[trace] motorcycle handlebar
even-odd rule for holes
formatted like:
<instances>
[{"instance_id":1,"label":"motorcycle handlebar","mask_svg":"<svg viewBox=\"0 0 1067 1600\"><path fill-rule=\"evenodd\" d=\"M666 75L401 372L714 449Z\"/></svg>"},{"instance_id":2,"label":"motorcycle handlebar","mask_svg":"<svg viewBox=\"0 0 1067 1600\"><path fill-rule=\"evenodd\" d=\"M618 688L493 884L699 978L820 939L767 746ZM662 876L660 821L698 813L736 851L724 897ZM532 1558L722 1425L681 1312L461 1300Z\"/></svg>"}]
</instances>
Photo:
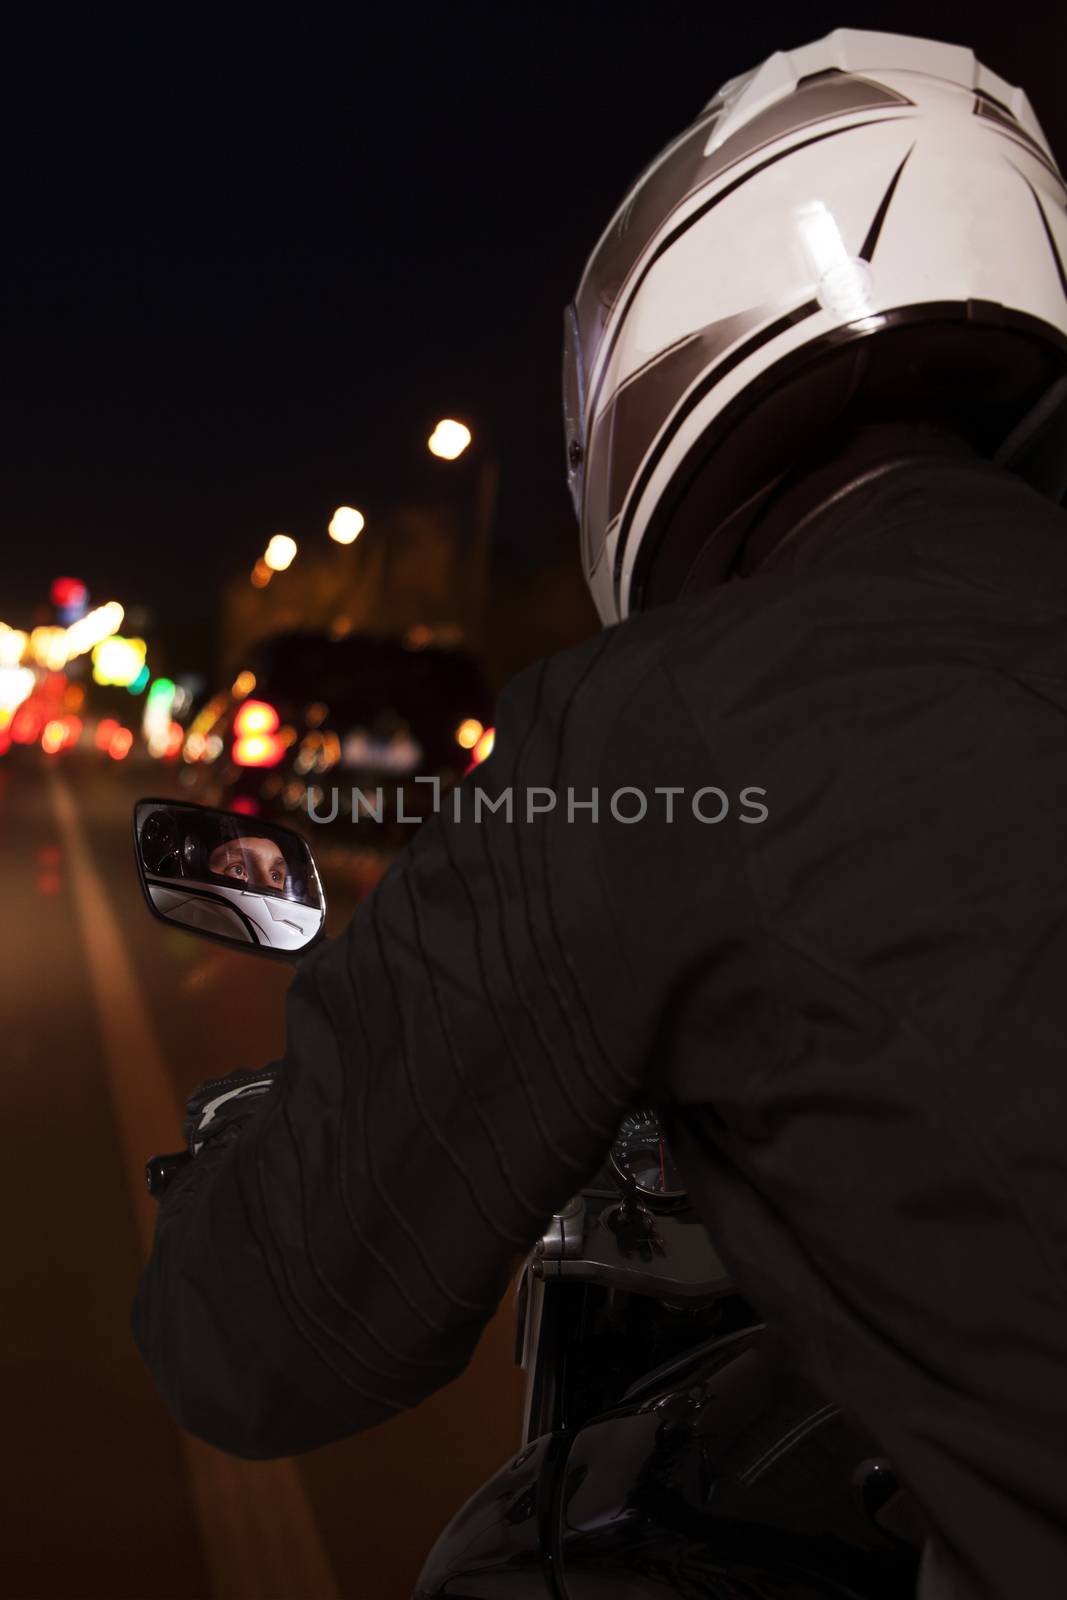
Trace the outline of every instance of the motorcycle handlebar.
<instances>
[{"instance_id":1,"label":"motorcycle handlebar","mask_svg":"<svg viewBox=\"0 0 1067 1600\"><path fill-rule=\"evenodd\" d=\"M177 1152L158 1155L146 1163L145 1172L148 1191L154 1198L159 1199L176 1176L193 1158L188 1149Z\"/></svg>"}]
</instances>

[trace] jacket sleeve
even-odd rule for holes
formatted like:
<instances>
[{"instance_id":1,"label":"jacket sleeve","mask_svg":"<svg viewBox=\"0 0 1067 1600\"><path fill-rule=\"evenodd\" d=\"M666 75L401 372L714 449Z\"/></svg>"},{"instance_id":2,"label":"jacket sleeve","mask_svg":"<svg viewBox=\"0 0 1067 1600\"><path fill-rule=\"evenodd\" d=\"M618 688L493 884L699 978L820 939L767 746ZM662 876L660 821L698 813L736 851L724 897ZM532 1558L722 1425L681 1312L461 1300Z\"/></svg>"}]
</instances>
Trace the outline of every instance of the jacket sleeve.
<instances>
[{"instance_id":1,"label":"jacket sleeve","mask_svg":"<svg viewBox=\"0 0 1067 1600\"><path fill-rule=\"evenodd\" d=\"M161 1205L153 1253L140 1285L133 1316L134 1335L175 1417L187 1430L236 1455L255 1458L294 1454L377 1424L432 1393L463 1371L523 1252L602 1161L625 1107L644 1091L664 1001L662 981L637 981L604 880L606 837L640 875L641 845L663 830L607 827L588 801L602 780L607 746L633 754L626 709L653 667L638 651L616 652L610 634L519 675L500 700L495 753L428 820L346 928L301 965L289 991L284 1069L257 1113L197 1157ZM669 781L625 759L634 784Z\"/></svg>"}]
</instances>

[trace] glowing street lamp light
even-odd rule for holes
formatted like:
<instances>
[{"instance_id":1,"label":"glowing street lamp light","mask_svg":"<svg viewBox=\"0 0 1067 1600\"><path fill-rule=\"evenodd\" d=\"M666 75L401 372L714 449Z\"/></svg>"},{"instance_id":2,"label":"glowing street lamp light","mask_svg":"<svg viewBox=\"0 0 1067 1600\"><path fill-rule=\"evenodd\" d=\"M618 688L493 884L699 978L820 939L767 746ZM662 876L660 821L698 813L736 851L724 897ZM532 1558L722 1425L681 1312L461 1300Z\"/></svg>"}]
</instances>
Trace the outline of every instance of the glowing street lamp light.
<instances>
[{"instance_id":1,"label":"glowing street lamp light","mask_svg":"<svg viewBox=\"0 0 1067 1600\"><path fill-rule=\"evenodd\" d=\"M117 632L122 623L124 615L123 607L117 602L110 602L87 613L65 629L58 627L41 627L34 629L29 641L29 651L37 663L52 670L62 670L66 663L87 652L99 643Z\"/></svg>"},{"instance_id":2,"label":"glowing street lamp light","mask_svg":"<svg viewBox=\"0 0 1067 1600\"><path fill-rule=\"evenodd\" d=\"M351 545L365 528L365 518L361 512L350 506L340 506L336 510L328 526L329 537L341 545Z\"/></svg>"},{"instance_id":3,"label":"glowing street lamp light","mask_svg":"<svg viewBox=\"0 0 1067 1600\"><path fill-rule=\"evenodd\" d=\"M292 562L297 552L296 540L285 534L275 534L270 540L262 558L267 568L275 572L286 570Z\"/></svg>"},{"instance_id":4,"label":"glowing street lamp light","mask_svg":"<svg viewBox=\"0 0 1067 1600\"><path fill-rule=\"evenodd\" d=\"M146 645L144 640L112 635L95 645L92 652L92 675L95 682L101 685L113 685L119 687L128 687L141 676L145 667Z\"/></svg>"},{"instance_id":5,"label":"glowing street lamp light","mask_svg":"<svg viewBox=\"0 0 1067 1600\"><path fill-rule=\"evenodd\" d=\"M0 667L0 712L9 714L14 712L22 702L29 698L36 686L36 679L32 670L27 667L5 665Z\"/></svg>"},{"instance_id":6,"label":"glowing street lamp light","mask_svg":"<svg viewBox=\"0 0 1067 1600\"><path fill-rule=\"evenodd\" d=\"M0 623L0 668L19 666L30 642L26 632L8 627L5 623Z\"/></svg>"},{"instance_id":7,"label":"glowing street lamp light","mask_svg":"<svg viewBox=\"0 0 1067 1600\"><path fill-rule=\"evenodd\" d=\"M37 665L52 671L61 671L71 657L69 636L72 631L61 627L44 625L34 628L30 636L30 652Z\"/></svg>"},{"instance_id":8,"label":"glowing street lamp light","mask_svg":"<svg viewBox=\"0 0 1067 1600\"><path fill-rule=\"evenodd\" d=\"M432 454L444 460L454 460L470 445L472 437L470 430L463 424L453 419L442 419L437 424L428 441L428 447Z\"/></svg>"}]
</instances>

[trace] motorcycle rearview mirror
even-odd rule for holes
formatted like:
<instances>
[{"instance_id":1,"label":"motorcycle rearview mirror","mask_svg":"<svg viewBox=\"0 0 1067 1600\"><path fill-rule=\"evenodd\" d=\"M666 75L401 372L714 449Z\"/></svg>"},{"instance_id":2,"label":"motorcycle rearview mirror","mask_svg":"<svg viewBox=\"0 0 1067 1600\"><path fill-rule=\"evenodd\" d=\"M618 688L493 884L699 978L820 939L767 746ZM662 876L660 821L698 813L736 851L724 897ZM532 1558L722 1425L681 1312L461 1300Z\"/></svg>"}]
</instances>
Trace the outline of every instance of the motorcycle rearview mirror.
<instances>
[{"instance_id":1,"label":"motorcycle rearview mirror","mask_svg":"<svg viewBox=\"0 0 1067 1600\"><path fill-rule=\"evenodd\" d=\"M133 808L135 856L146 903L154 916L185 931L254 954L294 962L322 939L325 930L326 900L309 843L295 830L233 812L167 799L141 799Z\"/></svg>"}]
</instances>

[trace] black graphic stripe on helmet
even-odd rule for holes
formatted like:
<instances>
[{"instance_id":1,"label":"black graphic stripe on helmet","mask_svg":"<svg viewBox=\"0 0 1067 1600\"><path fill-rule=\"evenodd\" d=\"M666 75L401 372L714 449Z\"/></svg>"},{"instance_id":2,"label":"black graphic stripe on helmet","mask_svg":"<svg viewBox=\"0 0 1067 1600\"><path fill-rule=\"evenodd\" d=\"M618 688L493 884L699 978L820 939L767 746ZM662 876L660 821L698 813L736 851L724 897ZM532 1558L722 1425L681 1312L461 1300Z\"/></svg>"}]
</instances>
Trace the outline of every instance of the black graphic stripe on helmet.
<instances>
[{"instance_id":1,"label":"black graphic stripe on helmet","mask_svg":"<svg viewBox=\"0 0 1067 1600\"><path fill-rule=\"evenodd\" d=\"M1025 149L1062 183L1062 175L1041 144L1028 133L1002 103L982 91L977 91L972 113L986 120L997 127L997 131Z\"/></svg>"},{"instance_id":2,"label":"black graphic stripe on helmet","mask_svg":"<svg viewBox=\"0 0 1067 1600\"><path fill-rule=\"evenodd\" d=\"M575 298L586 372L591 371L602 326L640 256L655 232L700 188L779 140L833 118L865 111L914 106L914 102L899 91L865 77L835 68L803 78L793 90L754 116L718 149L705 156L704 149L723 110L714 103L637 177L629 189L611 225L591 259Z\"/></svg>"},{"instance_id":3,"label":"black graphic stripe on helmet","mask_svg":"<svg viewBox=\"0 0 1067 1600\"><path fill-rule=\"evenodd\" d=\"M610 528L618 517L648 441L655 438L678 399L701 372L707 370L735 340L767 320L771 308L764 303L711 323L654 357L623 382L596 423L590 455L595 467L586 487L586 514L590 527ZM914 143L900 162L883 195L858 256L870 263L902 172L915 147ZM611 438L611 450L596 447L597 440Z\"/></svg>"},{"instance_id":4,"label":"black graphic stripe on helmet","mask_svg":"<svg viewBox=\"0 0 1067 1600\"><path fill-rule=\"evenodd\" d=\"M900 163L889 184L876 212L858 256L865 261L870 262L888 212L893 195L906 164L915 148L914 142Z\"/></svg>"},{"instance_id":5,"label":"black graphic stripe on helmet","mask_svg":"<svg viewBox=\"0 0 1067 1600\"><path fill-rule=\"evenodd\" d=\"M1010 131L1013 136L1025 144L1037 155L1047 162L1048 158L1047 153L1040 144L1021 124L1007 106L983 90L977 90L973 111L974 115L987 119Z\"/></svg>"},{"instance_id":6,"label":"black graphic stripe on helmet","mask_svg":"<svg viewBox=\"0 0 1067 1600\"><path fill-rule=\"evenodd\" d=\"M583 372L589 374L604 324L630 271L665 216L669 215L712 175L716 168L704 158L703 150L721 113L714 110L697 120L646 168L630 188L609 229L592 256L579 284L574 303Z\"/></svg>"},{"instance_id":7,"label":"black graphic stripe on helmet","mask_svg":"<svg viewBox=\"0 0 1067 1600\"><path fill-rule=\"evenodd\" d=\"M974 114L988 117L1008 124L1022 130L1017 117L1005 103L984 89L976 89L975 94L975 104L973 108Z\"/></svg>"},{"instance_id":8,"label":"black graphic stripe on helmet","mask_svg":"<svg viewBox=\"0 0 1067 1600\"><path fill-rule=\"evenodd\" d=\"M588 527L608 530L616 520L650 439L654 438L689 385L743 335L767 321L772 309L766 302L713 321L654 356L622 383L596 423L589 456L593 465L586 484L585 514ZM599 554L599 538L593 555ZM610 449L602 446L610 438Z\"/></svg>"},{"instance_id":9,"label":"black graphic stripe on helmet","mask_svg":"<svg viewBox=\"0 0 1067 1600\"><path fill-rule=\"evenodd\" d=\"M618 605L626 547L636 508L646 487L665 452L688 416L729 372L766 344L822 309L817 300L810 300L779 317L733 350L691 391L677 408L668 425L656 442L639 474L623 516L615 551L613 578Z\"/></svg>"},{"instance_id":10,"label":"black graphic stripe on helmet","mask_svg":"<svg viewBox=\"0 0 1067 1600\"><path fill-rule=\"evenodd\" d=\"M637 293L651 270L673 244L718 205L759 174L778 162L823 141L865 128L901 119L895 115L852 123L814 135L775 153L736 178L688 215L660 243L627 289L627 303L620 313L611 332L609 345L603 358L596 384L587 402L586 419L594 415L613 351ZM588 375L592 363L587 358L585 370Z\"/></svg>"},{"instance_id":11,"label":"black graphic stripe on helmet","mask_svg":"<svg viewBox=\"0 0 1067 1600\"><path fill-rule=\"evenodd\" d=\"M1036 190L1027 178L1019 169L1014 167L1014 163L1009 163L1020 175L1030 191L1041 220L1044 230L1055 264L1061 289L1067 299L1067 274L1046 214Z\"/></svg>"},{"instance_id":12,"label":"black graphic stripe on helmet","mask_svg":"<svg viewBox=\"0 0 1067 1600\"><path fill-rule=\"evenodd\" d=\"M575 300L583 340L586 371L592 367L597 320L610 308L651 237L695 192L723 173L782 138L837 116L914 104L898 91L854 74L836 71L809 77L792 92L757 114L718 149L705 156L704 150L722 110L713 106L635 179L600 247L595 251Z\"/></svg>"}]
</instances>

